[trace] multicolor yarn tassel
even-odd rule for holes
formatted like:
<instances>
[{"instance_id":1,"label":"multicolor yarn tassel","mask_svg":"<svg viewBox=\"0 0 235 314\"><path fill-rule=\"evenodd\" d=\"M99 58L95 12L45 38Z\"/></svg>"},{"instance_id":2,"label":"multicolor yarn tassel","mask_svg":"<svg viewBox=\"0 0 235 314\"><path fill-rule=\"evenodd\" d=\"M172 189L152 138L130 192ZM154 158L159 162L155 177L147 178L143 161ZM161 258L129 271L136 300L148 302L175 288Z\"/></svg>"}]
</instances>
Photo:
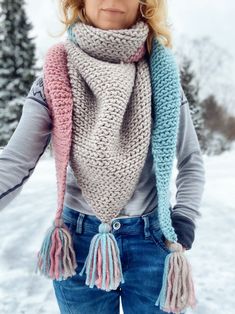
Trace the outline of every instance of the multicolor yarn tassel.
<instances>
[{"instance_id":1,"label":"multicolor yarn tassel","mask_svg":"<svg viewBox=\"0 0 235 314\"><path fill-rule=\"evenodd\" d=\"M106 291L115 290L119 286L120 282L124 283L124 280L122 272L122 265L121 265L119 249L115 238L113 234L109 232L111 230L111 226L107 223L101 223L99 226L99 233L94 236L91 241L88 255L84 264L83 268L79 274L81 277L86 269L86 283L91 289L95 285L99 288Z\"/></svg>"},{"instance_id":2,"label":"multicolor yarn tassel","mask_svg":"<svg viewBox=\"0 0 235 314\"><path fill-rule=\"evenodd\" d=\"M75 253L73 248L71 235L68 228L64 223L62 219L54 219L53 226L48 229L40 250L37 254L37 263L35 271L37 273L39 269L41 274L49 278L59 280L64 280L76 274L75 270L78 265L77 265Z\"/></svg>"},{"instance_id":3,"label":"multicolor yarn tassel","mask_svg":"<svg viewBox=\"0 0 235 314\"><path fill-rule=\"evenodd\" d=\"M179 314L186 310L187 306L188 307L194 308L196 304L196 300L195 295L194 286L192 278L191 267L183 251L183 246L179 243L170 243L170 249L172 252L167 255L165 261L163 278L161 291L155 305L160 305L161 310L166 311L164 312Z\"/></svg>"}]
</instances>

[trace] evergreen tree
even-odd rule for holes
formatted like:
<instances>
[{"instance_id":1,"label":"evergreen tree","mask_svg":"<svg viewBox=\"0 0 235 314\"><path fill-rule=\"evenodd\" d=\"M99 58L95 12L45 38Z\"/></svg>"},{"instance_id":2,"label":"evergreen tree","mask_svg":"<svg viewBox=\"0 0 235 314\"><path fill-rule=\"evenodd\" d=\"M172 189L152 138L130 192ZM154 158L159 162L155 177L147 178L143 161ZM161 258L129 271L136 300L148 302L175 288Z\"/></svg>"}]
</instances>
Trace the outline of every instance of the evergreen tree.
<instances>
[{"instance_id":1,"label":"evergreen tree","mask_svg":"<svg viewBox=\"0 0 235 314\"><path fill-rule=\"evenodd\" d=\"M200 103L199 96L199 83L194 72L191 68L192 68L192 63L190 59L187 57L185 55L181 62L180 68L181 82L182 87L184 91L186 97L189 103L189 106L193 122L198 138L202 152L204 149L204 130L203 111Z\"/></svg>"},{"instance_id":2,"label":"evergreen tree","mask_svg":"<svg viewBox=\"0 0 235 314\"><path fill-rule=\"evenodd\" d=\"M211 94L206 98L202 101L203 112L203 116L205 123L205 129L206 145L205 150L208 155L212 155L219 154L226 150L230 149L232 143L235 139L235 117L231 116L228 111L223 105L219 103L215 96L216 95Z\"/></svg>"},{"instance_id":3,"label":"evergreen tree","mask_svg":"<svg viewBox=\"0 0 235 314\"><path fill-rule=\"evenodd\" d=\"M36 77L36 63L34 38L29 36L32 28L32 24L27 19L24 0L0 0L0 75L0 146L6 145L18 124L20 118L25 97L33 82Z\"/></svg>"}]
</instances>

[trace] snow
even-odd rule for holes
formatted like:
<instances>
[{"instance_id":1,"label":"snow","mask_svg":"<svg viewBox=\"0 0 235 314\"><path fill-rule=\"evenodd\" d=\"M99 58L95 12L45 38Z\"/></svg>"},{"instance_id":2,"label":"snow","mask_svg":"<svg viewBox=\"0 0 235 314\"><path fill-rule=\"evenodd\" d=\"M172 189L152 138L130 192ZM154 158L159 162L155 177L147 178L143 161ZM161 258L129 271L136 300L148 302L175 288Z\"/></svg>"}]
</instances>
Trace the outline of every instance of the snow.
<instances>
[{"instance_id":1,"label":"snow","mask_svg":"<svg viewBox=\"0 0 235 314\"><path fill-rule=\"evenodd\" d=\"M0 314L6 314L12 313L19 314L37 313L58 314L59 310L54 293L51 280L34 273L35 254L41 245L42 240L49 225L55 214L56 202L56 187L54 159L44 154L39 161L34 172L25 184L21 194L0 212L1 227L0 232ZM202 217L198 219L195 240L192 249L186 253L192 267L198 304L194 311L188 310L186 314L221 314L219 313L233 314L235 306L235 278L234 267L235 253L233 240L235 236L235 196L234 192L235 166L235 145L232 150L217 156L203 156L206 170L206 184L201 206ZM176 168L174 167L173 181L176 175Z\"/></svg>"}]
</instances>

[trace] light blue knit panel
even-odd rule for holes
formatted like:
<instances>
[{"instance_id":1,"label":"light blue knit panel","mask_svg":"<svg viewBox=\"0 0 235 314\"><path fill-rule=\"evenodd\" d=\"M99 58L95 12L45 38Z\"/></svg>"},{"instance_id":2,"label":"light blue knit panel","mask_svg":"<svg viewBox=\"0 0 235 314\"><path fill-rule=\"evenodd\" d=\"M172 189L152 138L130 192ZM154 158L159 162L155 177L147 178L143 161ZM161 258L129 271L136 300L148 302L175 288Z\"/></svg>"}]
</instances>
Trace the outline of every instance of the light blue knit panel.
<instances>
[{"instance_id":1,"label":"light blue knit panel","mask_svg":"<svg viewBox=\"0 0 235 314\"><path fill-rule=\"evenodd\" d=\"M152 143L152 151L156 177L156 185L158 192L158 214L160 226L164 235L169 241L176 242L177 240L177 235L173 227L170 212L170 195L169 191L174 159L176 152L177 135L179 124L179 119L181 99L180 86L180 72L171 49L166 47L160 43L156 37L154 37L152 49L150 56L150 67L152 91L153 121L154 119L153 131L151 139Z\"/></svg>"},{"instance_id":2,"label":"light blue knit panel","mask_svg":"<svg viewBox=\"0 0 235 314\"><path fill-rule=\"evenodd\" d=\"M77 22L81 22L80 18L79 17L78 15L77 17L73 23L68 26L67 31L67 37L68 39L76 44L77 42L76 38L74 34L73 29L76 25Z\"/></svg>"}]
</instances>

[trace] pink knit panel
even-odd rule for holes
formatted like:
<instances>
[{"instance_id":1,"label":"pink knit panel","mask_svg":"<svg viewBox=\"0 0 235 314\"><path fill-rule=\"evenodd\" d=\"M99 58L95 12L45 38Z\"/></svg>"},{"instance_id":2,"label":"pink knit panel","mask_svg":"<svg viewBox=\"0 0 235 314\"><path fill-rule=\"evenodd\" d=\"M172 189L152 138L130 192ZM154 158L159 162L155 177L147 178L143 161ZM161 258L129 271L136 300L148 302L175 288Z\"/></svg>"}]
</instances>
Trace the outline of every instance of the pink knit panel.
<instances>
[{"instance_id":1,"label":"pink knit panel","mask_svg":"<svg viewBox=\"0 0 235 314\"><path fill-rule=\"evenodd\" d=\"M43 67L45 95L52 118L52 145L55 161L57 185L57 202L58 206L56 214L56 219L60 218L63 208L65 190L67 167L70 153L72 129L72 112L73 102L72 91L69 78L67 66L67 57L63 42L52 46L48 51L45 58L45 62Z\"/></svg>"}]
</instances>

